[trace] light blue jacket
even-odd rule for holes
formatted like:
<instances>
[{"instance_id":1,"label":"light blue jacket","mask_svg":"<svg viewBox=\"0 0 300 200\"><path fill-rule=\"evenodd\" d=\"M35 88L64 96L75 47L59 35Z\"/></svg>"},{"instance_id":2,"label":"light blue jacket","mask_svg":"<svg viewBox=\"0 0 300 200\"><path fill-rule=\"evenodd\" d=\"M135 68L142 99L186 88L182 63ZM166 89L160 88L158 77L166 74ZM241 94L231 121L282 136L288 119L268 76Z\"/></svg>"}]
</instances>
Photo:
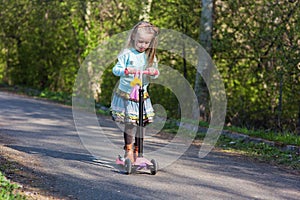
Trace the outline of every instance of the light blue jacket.
<instances>
[{"instance_id":1,"label":"light blue jacket","mask_svg":"<svg viewBox=\"0 0 300 200\"><path fill-rule=\"evenodd\" d=\"M125 68L134 68L138 70L145 70L146 66L147 58L145 52L141 53L137 51L133 48L129 49L125 49L118 57L118 61L117 64L113 67L112 71L114 75L119 76L120 76L120 81L119 86L118 88L124 92L130 94L132 87L131 88L130 83L134 78L135 74L131 74L125 75ZM158 77L158 75L154 76L143 75L142 82L143 80L143 87L145 91L147 91L147 87L149 84L149 78L154 79ZM152 67L158 69L158 66L157 59L155 59Z\"/></svg>"}]
</instances>

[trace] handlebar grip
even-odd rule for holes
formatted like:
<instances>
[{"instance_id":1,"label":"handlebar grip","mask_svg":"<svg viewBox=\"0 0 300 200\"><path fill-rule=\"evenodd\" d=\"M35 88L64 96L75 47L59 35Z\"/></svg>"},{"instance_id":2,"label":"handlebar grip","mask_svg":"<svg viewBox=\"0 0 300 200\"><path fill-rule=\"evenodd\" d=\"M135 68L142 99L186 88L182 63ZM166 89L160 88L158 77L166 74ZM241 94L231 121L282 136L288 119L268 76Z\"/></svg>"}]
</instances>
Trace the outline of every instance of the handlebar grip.
<instances>
[{"instance_id":1,"label":"handlebar grip","mask_svg":"<svg viewBox=\"0 0 300 200\"><path fill-rule=\"evenodd\" d=\"M145 74L150 75L150 73L148 70L146 70L141 73ZM154 74L151 74L152 75L158 75L158 71L156 70Z\"/></svg>"},{"instance_id":2,"label":"handlebar grip","mask_svg":"<svg viewBox=\"0 0 300 200\"><path fill-rule=\"evenodd\" d=\"M124 75L133 74L141 74L141 72L139 71L132 72L130 71L126 68L124 72L126 74ZM154 74L151 74L148 70L144 70L143 72L142 70L142 74L151 75L158 75L159 74L157 69Z\"/></svg>"}]
</instances>

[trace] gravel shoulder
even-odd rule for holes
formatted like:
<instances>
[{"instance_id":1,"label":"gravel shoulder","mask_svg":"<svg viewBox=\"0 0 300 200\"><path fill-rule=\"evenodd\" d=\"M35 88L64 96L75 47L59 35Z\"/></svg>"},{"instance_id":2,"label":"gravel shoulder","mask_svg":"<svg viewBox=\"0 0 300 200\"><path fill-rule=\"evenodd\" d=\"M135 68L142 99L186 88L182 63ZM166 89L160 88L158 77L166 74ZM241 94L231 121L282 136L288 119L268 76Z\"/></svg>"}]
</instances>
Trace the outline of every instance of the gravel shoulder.
<instances>
[{"instance_id":1,"label":"gravel shoulder","mask_svg":"<svg viewBox=\"0 0 300 200\"><path fill-rule=\"evenodd\" d=\"M25 153L26 152L19 151L7 146L14 140L0 133L0 169L2 172L10 182L18 185L20 187L16 191L30 200L57 200L63 198L58 194L57 194L49 188L49 178L38 172L41 170L41 166L40 161L37 156Z\"/></svg>"}]
</instances>

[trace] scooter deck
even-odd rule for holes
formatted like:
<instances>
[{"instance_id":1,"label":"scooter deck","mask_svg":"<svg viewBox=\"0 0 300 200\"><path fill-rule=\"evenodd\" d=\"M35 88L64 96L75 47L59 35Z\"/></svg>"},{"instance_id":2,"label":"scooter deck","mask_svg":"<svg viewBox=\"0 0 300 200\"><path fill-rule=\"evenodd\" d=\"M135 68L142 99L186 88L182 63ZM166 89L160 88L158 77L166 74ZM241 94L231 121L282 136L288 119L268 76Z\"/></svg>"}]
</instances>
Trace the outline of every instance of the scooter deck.
<instances>
[{"instance_id":1,"label":"scooter deck","mask_svg":"<svg viewBox=\"0 0 300 200\"><path fill-rule=\"evenodd\" d=\"M154 164L152 163L147 159L143 157L138 157L135 161L136 162L132 163L133 166L142 167L146 167L151 166ZM116 164L121 165L125 165L125 158L124 158L120 156L118 156L118 158L116 160Z\"/></svg>"},{"instance_id":2,"label":"scooter deck","mask_svg":"<svg viewBox=\"0 0 300 200\"><path fill-rule=\"evenodd\" d=\"M116 160L116 164L122 168L128 174L132 174L130 173L135 172L141 170L150 170L150 172L153 176L154 175L156 174L158 170L158 166L157 162L153 159L150 161L147 159L143 157L138 157L135 161L134 163L131 163L130 159L126 159L123 157L119 155Z\"/></svg>"}]
</instances>

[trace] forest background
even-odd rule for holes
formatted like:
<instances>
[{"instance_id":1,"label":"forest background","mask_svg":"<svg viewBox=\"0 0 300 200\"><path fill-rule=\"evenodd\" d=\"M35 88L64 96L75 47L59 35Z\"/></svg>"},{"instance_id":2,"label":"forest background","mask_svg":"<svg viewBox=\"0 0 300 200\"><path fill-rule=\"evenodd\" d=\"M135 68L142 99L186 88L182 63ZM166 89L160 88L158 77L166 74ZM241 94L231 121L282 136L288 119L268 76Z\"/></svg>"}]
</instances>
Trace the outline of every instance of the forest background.
<instances>
[{"instance_id":1,"label":"forest background","mask_svg":"<svg viewBox=\"0 0 300 200\"><path fill-rule=\"evenodd\" d=\"M71 97L78 69L88 54L92 51L102 42L114 35L128 30L140 20L147 19L160 28L176 30L188 36L201 43L201 33L204 29L201 25L201 15L204 10L202 0L69 0L1 0L0 9L0 81L2 85L27 87L43 93L52 92ZM231 125L253 129L261 129L300 134L300 4L298 0L279 0L269 1L265 0L251 1L228 0L230 1L214 0L213 5L213 28L211 32L211 48L209 52L223 79L226 91L227 102L226 125ZM164 52L160 52L159 57L161 63L177 70L187 79L194 89L198 77L195 68L179 56ZM112 91L119 78L112 75L111 66L103 74L100 81L94 82L95 101L101 105L109 107ZM180 115L176 98L169 89L156 85L151 85L150 90L152 101L162 105L167 111L169 118L176 118Z\"/></svg>"}]
</instances>

